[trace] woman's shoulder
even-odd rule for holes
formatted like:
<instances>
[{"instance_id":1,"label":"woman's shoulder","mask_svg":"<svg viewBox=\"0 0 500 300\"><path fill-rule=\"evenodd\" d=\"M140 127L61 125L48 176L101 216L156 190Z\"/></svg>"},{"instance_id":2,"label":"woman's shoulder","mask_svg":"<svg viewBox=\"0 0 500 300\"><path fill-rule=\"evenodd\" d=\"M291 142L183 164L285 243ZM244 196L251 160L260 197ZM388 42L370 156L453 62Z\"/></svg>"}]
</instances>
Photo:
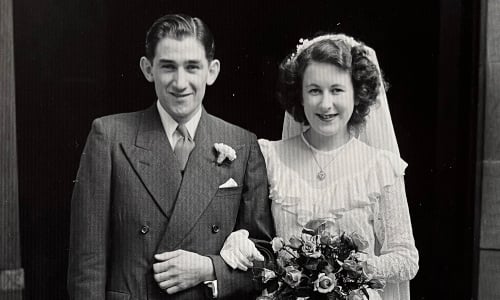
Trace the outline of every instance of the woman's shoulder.
<instances>
[{"instance_id":1,"label":"woman's shoulder","mask_svg":"<svg viewBox=\"0 0 500 300\"><path fill-rule=\"evenodd\" d=\"M263 155L270 154L268 153L274 154L278 152L282 152L285 150L293 149L299 146L300 144L300 139L301 141L300 135L299 135L285 139L279 140L257 139L262 152L265 154Z\"/></svg>"},{"instance_id":2,"label":"woman's shoulder","mask_svg":"<svg viewBox=\"0 0 500 300\"><path fill-rule=\"evenodd\" d=\"M379 169L392 170L395 174L400 175L404 175L404 172L408 164L397 154L390 151L374 147L365 143L357 138L353 138L353 140L350 144L351 149L348 149L351 151L346 151L349 155L353 155L357 161L363 161L366 168L373 169L371 168Z\"/></svg>"},{"instance_id":3,"label":"woman's shoulder","mask_svg":"<svg viewBox=\"0 0 500 300\"><path fill-rule=\"evenodd\" d=\"M289 146L290 144L297 143L297 141L300 141L301 136L299 135L297 135L286 139L276 140L271 140L262 138L258 139L259 144L262 145L268 146L279 147L288 145Z\"/></svg>"}]
</instances>

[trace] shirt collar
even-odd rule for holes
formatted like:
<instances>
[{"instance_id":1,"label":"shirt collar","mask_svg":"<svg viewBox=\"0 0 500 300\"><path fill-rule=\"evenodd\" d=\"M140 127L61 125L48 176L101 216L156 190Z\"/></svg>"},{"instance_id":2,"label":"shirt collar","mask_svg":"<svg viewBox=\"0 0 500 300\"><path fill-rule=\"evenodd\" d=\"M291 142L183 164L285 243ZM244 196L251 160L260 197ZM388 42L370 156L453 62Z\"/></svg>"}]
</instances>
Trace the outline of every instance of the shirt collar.
<instances>
[{"instance_id":1,"label":"shirt collar","mask_svg":"<svg viewBox=\"0 0 500 300\"><path fill-rule=\"evenodd\" d=\"M173 136L177 128L178 124L164 108L163 108L158 99L157 104L157 108L159 112L162 124L169 141L173 141ZM189 121L185 123L185 125L192 139L194 139L197 128L201 117L202 109L200 108L196 113Z\"/></svg>"}]
</instances>

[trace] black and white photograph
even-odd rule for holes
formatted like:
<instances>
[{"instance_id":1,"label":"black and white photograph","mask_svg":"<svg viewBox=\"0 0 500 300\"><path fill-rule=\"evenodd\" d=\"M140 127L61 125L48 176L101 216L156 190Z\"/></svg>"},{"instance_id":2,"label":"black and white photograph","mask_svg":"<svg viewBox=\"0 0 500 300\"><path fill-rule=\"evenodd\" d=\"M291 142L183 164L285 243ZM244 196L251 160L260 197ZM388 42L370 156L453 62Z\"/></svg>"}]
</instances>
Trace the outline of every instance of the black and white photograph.
<instances>
[{"instance_id":1,"label":"black and white photograph","mask_svg":"<svg viewBox=\"0 0 500 300\"><path fill-rule=\"evenodd\" d=\"M166 1L0 0L0 300L76 299L143 300L178 299L321 300L500 299L500 66L500 2L492 0L354 1L313 0L309 1L202 1L188 0Z\"/></svg>"}]
</instances>

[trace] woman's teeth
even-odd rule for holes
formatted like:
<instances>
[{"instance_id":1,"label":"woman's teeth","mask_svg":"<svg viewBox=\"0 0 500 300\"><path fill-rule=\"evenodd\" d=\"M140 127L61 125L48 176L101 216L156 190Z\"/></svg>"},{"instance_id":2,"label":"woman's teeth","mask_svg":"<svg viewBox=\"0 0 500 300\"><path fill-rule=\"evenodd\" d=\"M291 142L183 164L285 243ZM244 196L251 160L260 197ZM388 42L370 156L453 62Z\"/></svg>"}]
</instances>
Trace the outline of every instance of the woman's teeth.
<instances>
[{"instance_id":1,"label":"woman's teeth","mask_svg":"<svg viewBox=\"0 0 500 300\"><path fill-rule=\"evenodd\" d=\"M336 114L317 114L318 118L320 118L322 120L327 121L332 119L336 116L338 115Z\"/></svg>"}]
</instances>

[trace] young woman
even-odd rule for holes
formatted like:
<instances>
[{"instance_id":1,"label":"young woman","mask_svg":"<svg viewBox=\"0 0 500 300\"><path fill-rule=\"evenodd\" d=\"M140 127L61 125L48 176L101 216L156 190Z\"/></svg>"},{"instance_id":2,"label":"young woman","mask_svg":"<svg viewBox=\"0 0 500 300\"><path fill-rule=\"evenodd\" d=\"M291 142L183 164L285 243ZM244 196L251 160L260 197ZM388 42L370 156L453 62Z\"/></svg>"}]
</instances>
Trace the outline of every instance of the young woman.
<instances>
[{"instance_id":1,"label":"young woman","mask_svg":"<svg viewBox=\"0 0 500 300\"><path fill-rule=\"evenodd\" d=\"M387 104L383 82L373 50L345 35L332 35L328 34L300 42L296 50L281 63L278 96L285 109L294 118L286 117L283 131L285 138L279 141L259 140L266 161L272 204L272 209L277 235L287 240L293 235L298 235L307 222L314 219L323 219L333 222L331 230L341 232L357 232L369 241L367 266L374 271L375 277L385 279L387 284L381 297L385 299L409 299L409 280L415 276L418 270L418 252L415 248L404 185L404 172L407 164L400 158ZM222 253L228 264L244 269L255 256L240 254L249 252L235 238L229 237Z\"/></svg>"}]
</instances>

